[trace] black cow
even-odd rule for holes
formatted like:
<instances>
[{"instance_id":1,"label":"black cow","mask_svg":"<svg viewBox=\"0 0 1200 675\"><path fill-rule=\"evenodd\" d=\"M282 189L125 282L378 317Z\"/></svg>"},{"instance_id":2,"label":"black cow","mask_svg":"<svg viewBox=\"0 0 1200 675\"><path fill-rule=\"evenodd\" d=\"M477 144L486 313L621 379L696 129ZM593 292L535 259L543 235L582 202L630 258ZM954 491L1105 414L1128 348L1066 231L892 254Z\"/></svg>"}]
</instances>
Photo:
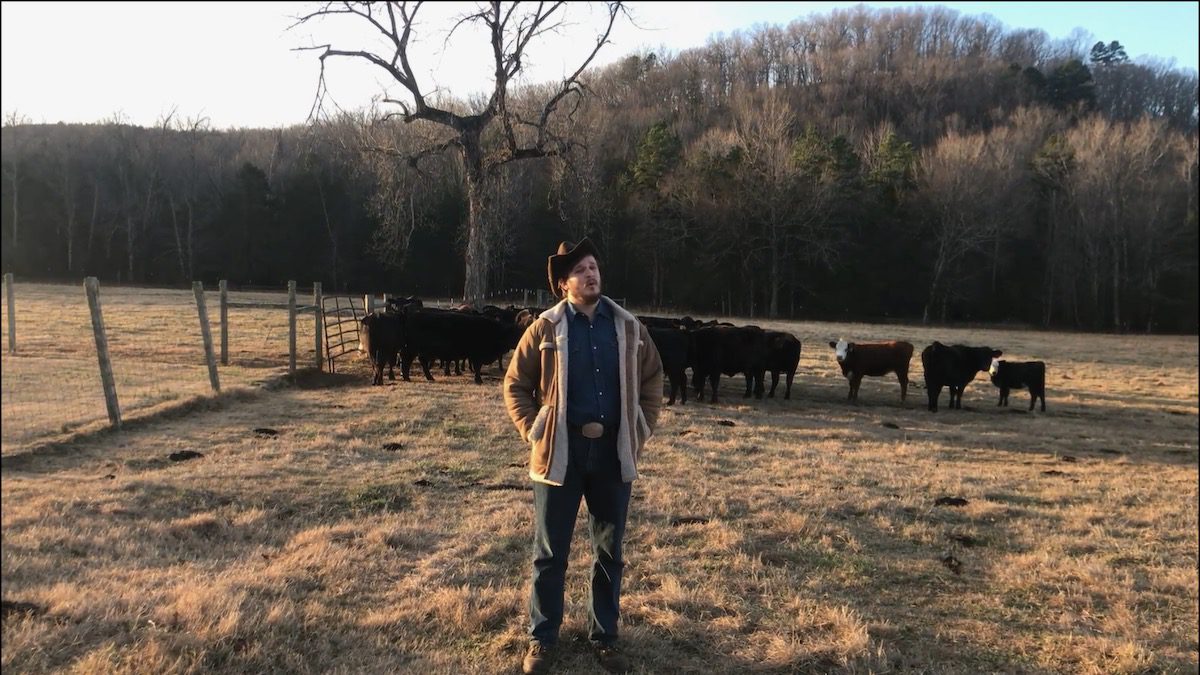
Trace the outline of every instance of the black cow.
<instances>
[{"instance_id":1,"label":"black cow","mask_svg":"<svg viewBox=\"0 0 1200 675\"><path fill-rule=\"evenodd\" d=\"M1041 411L1045 412L1046 408L1045 395L1045 364L1041 361L1025 362L1005 361L994 359L989 370L992 383L1000 389L998 406L1007 406L1010 389L1029 389L1031 396L1029 410L1032 411L1037 400L1041 398Z\"/></svg>"},{"instance_id":2,"label":"black cow","mask_svg":"<svg viewBox=\"0 0 1200 675\"><path fill-rule=\"evenodd\" d=\"M682 319L669 318L665 317L648 316L638 315L636 318L644 325L648 328L676 329L682 327Z\"/></svg>"},{"instance_id":3,"label":"black cow","mask_svg":"<svg viewBox=\"0 0 1200 675\"><path fill-rule=\"evenodd\" d=\"M408 307L412 307L419 308L423 307L423 301L415 296L408 296L404 297L388 297L386 301L386 311L391 312L402 312Z\"/></svg>"},{"instance_id":4,"label":"black cow","mask_svg":"<svg viewBox=\"0 0 1200 675\"><path fill-rule=\"evenodd\" d=\"M476 384L482 384L481 370L483 365L498 360L510 347L512 331L495 320L475 314L448 310L410 308L404 313L401 358L402 378L408 382L413 357L419 358L425 379L433 381L429 366L435 357L445 363L464 358L470 363Z\"/></svg>"},{"instance_id":5,"label":"black cow","mask_svg":"<svg viewBox=\"0 0 1200 675\"><path fill-rule=\"evenodd\" d=\"M659 353L670 387L669 406L674 404L678 392L682 405L687 403L687 377L686 370L692 360L692 338L690 332L679 326L669 327L654 325L647 325L647 330Z\"/></svg>"},{"instance_id":6,"label":"black cow","mask_svg":"<svg viewBox=\"0 0 1200 675\"><path fill-rule=\"evenodd\" d=\"M382 385L384 365L388 367L389 380L394 380L394 370L402 342L402 316L396 313L386 312L368 314L361 321L359 350L367 354L373 366L373 374L372 385Z\"/></svg>"},{"instance_id":7,"label":"black cow","mask_svg":"<svg viewBox=\"0 0 1200 675\"><path fill-rule=\"evenodd\" d=\"M948 387L950 395L949 409L962 409L962 396L966 385L973 381L978 373L988 371L993 359L1002 355L1002 351L994 350L989 347L971 347L963 345L948 346L936 341L922 351L921 356L928 399L928 409L936 413L942 387Z\"/></svg>"},{"instance_id":8,"label":"black cow","mask_svg":"<svg viewBox=\"0 0 1200 675\"><path fill-rule=\"evenodd\" d=\"M901 389L901 401L905 402L908 383L908 372L912 354L914 349L912 343L901 341L857 344L843 340L836 342L830 341L828 345L835 350L835 355L844 376L848 378L849 388L848 400L857 401L858 393L862 378L866 376L879 377L891 372L896 373Z\"/></svg>"},{"instance_id":9,"label":"black cow","mask_svg":"<svg viewBox=\"0 0 1200 675\"><path fill-rule=\"evenodd\" d=\"M762 329L753 327L711 326L697 329L692 334L694 342L693 385L698 400L703 400L703 392L706 379L710 382L712 391L711 402L717 403L720 374L731 375L742 373L747 381L744 397L750 397L752 389L755 397L761 399L764 392L763 380L767 361L767 345L766 334Z\"/></svg>"},{"instance_id":10,"label":"black cow","mask_svg":"<svg viewBox=\"0 0 1200 675\"><path fill-rule=\"evenodd\" d=\"M772 385L767 395L770 399L774 397L781 371L786 374L786 386L784 398L789 400L794 376L798 367L801 353L801 341L792 334L778 331L766 331L767 345L767 355L766 370L770 372L772 377Z\"/></svg>"}]
</instances>

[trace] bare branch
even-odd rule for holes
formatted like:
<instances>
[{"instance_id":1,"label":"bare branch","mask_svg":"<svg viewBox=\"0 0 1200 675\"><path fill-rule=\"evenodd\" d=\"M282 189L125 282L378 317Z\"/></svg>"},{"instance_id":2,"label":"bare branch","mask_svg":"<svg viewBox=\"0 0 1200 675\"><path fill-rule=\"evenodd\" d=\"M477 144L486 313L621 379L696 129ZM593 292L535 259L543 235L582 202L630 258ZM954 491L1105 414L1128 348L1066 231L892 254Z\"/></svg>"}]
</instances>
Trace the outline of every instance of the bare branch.
<instances>
[{"instance_id":1,"label":"bare branch","mask_svg":"<svg viewBox=\"0 0 1200 675\"><path fill-rule=\"evenodd\" d=\"M578 91L575 86L579 77L596 56L601 48L607 43L618 14L624 14L625 12L622 2L618 1L609 3L609 21L604 33L598 38L595 46L588 56L574 73L564 81L562 87L558 93L547 102L543 109L539 124L540 129L537 143L539 147L544 143L545 126L549 117L554 111L561 100L570 93Z\"/></svg>"}]
</instances>

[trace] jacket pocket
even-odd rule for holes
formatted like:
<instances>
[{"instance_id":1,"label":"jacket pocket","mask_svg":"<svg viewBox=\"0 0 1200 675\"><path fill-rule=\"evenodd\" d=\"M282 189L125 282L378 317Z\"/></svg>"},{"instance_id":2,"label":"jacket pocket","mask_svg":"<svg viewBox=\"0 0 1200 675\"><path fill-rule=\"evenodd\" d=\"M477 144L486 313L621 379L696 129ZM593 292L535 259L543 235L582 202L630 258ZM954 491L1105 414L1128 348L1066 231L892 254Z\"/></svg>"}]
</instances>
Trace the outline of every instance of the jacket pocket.
<instances>
[{"instance_id":1,"label":"jacket pocket","mask_svg":"<svg viewBox=\"0 0 1200 675\"><path fill-rule=\"evenodd\" d=\"M639 404L637 407L637 419L638 449L640 449L651 436L652 432L644 415L643 408Z\"/></svg>"},{"instance_id":2,"label":"jacket pocket","mask_svg":"<svg viewBox=\"0 0 1200 675\"><path fill-rule=\"evenodd\" d=\"M544 434L551 409L551 405L543 405L540 409L532 425L528 434L529 441L535 443L541 440Z\"/></svg>"}]
</instances>

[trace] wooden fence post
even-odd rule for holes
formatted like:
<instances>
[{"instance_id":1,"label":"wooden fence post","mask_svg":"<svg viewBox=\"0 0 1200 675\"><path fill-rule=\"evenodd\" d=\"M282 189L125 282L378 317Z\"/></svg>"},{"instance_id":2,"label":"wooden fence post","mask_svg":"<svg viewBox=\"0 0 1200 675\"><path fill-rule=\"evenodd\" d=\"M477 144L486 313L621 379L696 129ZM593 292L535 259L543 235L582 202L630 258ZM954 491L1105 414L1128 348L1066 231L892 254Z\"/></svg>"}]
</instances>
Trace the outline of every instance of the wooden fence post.
<instances>
[{"instance_id":1,"label":"wooden fence post","mask_svg":"<svg viewBox=\"0 0 1200 675\"><path fill-rule=\"evenodd\" d=\"M294 377L296 370L296 282L290 279L287 284L288 292L289 337L289 376Z\"/></svg>"},{"instance_id":2,"label":"wooden fence post","mask_svg":"<svg viewBox=\"0 0 1200 675\"><path fill-rule=\"evenodd\" d=\"M193 291L198 311L203 344L211 387L214 392L220 394L220 386L209 321L207 314L203 285L201 281L193 281Z\"/></svg>"},{"instance_id":3,"label":"wooden fence post","mask_svg":"<svg viewBox=\"0 0 1200 675\"><path fill-rule=\"evenodd\" d=\"M4 276L4 285L6 294L8 327L8 350L10 354L16 354L16 348L15 313L14 300L13 273L6 273Z\"/></svg>"},{"instance_id":4,"label":"wooden fence post","mask_svg":"<svg viewBox=\"0 0 1200 675\"><path fill-rule=\"evenodd\" d=\"M89 306L101 377L109 421L114 427L119 429L121 425L120 411L104 325L102 315L99 293L99 283L97 277L86 277L84 284Z\"/></svg>"},{"instance_id":5,"label":"wooden fence post","mask_svg":"<svg viewBox=\"0 0 1200 675\"><path fill-rule=\"evenodd\" d=\"M319 281L313 283L314 328L315 366L319 373L322 369L322 341L324 328L323 313L322 285Z\"/></svg>"},{"instance_id":6,"label":"wooden fence post","mask_svg":"<svg viewBox=\"0 0 1200 675\"><path fill-rule=\"evenodd\" d=\"M370 293L364 295L364 313L369 314L373 313L374 309L374 295Z\"/></svg>"},{"instance_id":7,"label":"wooden fence post","mask_svg":"<svg viewBox=\"0 0 1200 675\"><path fill-rule=\"evenodd\" d=\"M220 338L221 346L220 361L221 365L228 365L228 307L227 280L219 280L220 318Z\"/></svg>"}]
</instances>

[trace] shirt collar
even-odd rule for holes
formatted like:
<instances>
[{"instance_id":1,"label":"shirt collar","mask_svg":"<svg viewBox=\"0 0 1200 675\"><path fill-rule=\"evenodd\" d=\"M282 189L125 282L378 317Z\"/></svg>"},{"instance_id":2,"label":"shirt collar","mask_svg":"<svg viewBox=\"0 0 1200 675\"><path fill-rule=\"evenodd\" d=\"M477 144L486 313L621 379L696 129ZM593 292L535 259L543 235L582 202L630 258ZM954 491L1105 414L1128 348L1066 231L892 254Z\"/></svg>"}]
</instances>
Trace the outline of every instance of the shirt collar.
<instances>
[{"instance_id":1,"label":"shirt collar","mask_svg":"<svg viewBox=\"0 0 1200 675\"><path fill-rule=\"evenodd\" d=\"M613 317L611 310L608 306L606 299L602 296L597 304L596 314L612 319ZM573 320L578 312L569 301L564 301L569 318Z\"/></svg>"}]
</instances>

